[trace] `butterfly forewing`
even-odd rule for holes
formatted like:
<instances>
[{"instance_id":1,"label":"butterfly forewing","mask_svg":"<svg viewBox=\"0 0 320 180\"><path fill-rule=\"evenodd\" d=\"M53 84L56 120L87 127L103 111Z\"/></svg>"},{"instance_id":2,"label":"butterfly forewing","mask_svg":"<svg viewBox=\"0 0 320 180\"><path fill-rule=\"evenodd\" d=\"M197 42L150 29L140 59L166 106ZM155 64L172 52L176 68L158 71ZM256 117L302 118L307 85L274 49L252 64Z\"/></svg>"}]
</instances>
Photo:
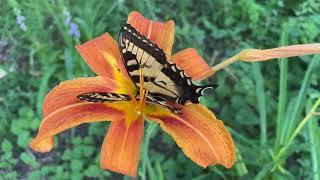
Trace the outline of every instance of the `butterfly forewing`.
<instances>
[{"instance_id":1,"label":"butterfly forewing","mask_svg":"<svg viewBox=\"0 0 320 180\"><path fill-rule=\"evenodd\" d=\"M138 31L128 24L126 24L122 29L119 38L120 50L122 54L125 65L130 76L133 81L138 88L140 87L139 80L139 69L142 69L143 74L145 83L145 88L149 90L149 93L157 93L164 94L174 100L180 96L181 94L178 87L176 87L174 82L166 75L161 71L166 63L166 57L164 52L156 44L152 42L144 36L139 33Z\"/></svg>"},{"instance_id":2,"label":"butterfly forewing","mask_svg":"<svg viewBox=\"0 0 320 180\"><path fill-rule=\"evenodd\" d=\"M163 50L150 40L141 34L129 24L125 24L120 33L119 39L120 49L124 63L131 78L137 87L140 88L139 79L139 69L142 69L145 83L145 88L148 89L151 95L163 97L171 101L175 101L181 104L185 104L186 101L189 100L194 103L199 103L198 98L200 97L203 90L209 87L198 86L192 83L191 78L185 75L184 71L180 69L177 65L167 61Z\"/></svg>"},{"instance_id":3,"label":"butterfly forewing","mask_svg":"<svg viewBox=\"0 0 320 180\"><path fill-rule=\"evenodd\" d=\"M77 96L78 99L89 102L94 102L101 103L108 102L123 101L127 101L131 100L131 97L129 95L123 94L112 93L102 92L93 92L89 93L85 93Z\"/></svg>"}]
</instances>

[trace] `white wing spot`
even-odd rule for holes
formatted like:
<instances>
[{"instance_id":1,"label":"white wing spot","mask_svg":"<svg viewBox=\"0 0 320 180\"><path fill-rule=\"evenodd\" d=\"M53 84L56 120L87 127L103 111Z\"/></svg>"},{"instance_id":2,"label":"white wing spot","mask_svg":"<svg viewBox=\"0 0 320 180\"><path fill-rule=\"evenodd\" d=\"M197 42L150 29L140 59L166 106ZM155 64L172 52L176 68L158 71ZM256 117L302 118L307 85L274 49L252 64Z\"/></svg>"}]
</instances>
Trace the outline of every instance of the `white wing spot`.
<instances>
[{"instance_id":1,"label":"white wing spot","mask_svg":"<svg viewBox=\"0 0 320 180\"><path fill-rule=\"evenodd\" d=\"M191 85L192 83L190 79L187 80L188 85Z\"/></svg>"},{"instance_id":2,"label":"white wing spot","mask_svg":"<svg viewBox=\"0 0 320 180\"><path fill-rule=\"evenodd\" d=\"M127 66L131 66L136 64L136 60L130 60L127 62Z\"/></svg>"},{"instance_id":3,"label":"white wing spot","mask_svg":"<svg viewBox=\"0 0 320 180\"><path fill-rule=\"evenodd\" d=\"M184 74L182 70L180 73L180 75L183 79L184 78Z\"/></svg>"},{"instance_id":4,"label":"white wing spot","mask_svg":"<svg viewBox=\"0 0 320 180\"><path fill-rule=\"evenodd\" d=\"M176 70L175 66L171 66L171 68L175 73L176 71Z\"/></svg>"}]
</instances>

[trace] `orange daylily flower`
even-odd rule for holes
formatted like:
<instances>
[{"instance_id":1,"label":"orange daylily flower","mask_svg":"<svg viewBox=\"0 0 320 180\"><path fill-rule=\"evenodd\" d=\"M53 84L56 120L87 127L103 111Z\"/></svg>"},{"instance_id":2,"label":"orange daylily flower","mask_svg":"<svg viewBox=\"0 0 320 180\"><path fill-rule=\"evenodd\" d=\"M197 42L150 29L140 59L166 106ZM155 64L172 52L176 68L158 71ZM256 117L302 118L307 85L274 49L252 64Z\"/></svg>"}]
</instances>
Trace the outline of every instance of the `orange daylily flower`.
<instances>
[{"instance_id":1,"label":"orange daylily flower","mask_svg":"<svg viewBox=\"0 0 320 180\"><path fill-rule=\"evenodd\" d=\"M144 118L159 123L162 129L172 136L176 143L191 160L203 167L211 165L222 165L228 168L232 167L235 161L235 146L231 136L221 121L217 119L213 113L200 104L189 104L182 106L182 114L176 114L158 105L152 105L144 102L146 94L142 91L140 100L122 101L110 103L96 103L80 101L77 96L84 93L93 92L123 93L134 97L137 90L127 73L121 58L117 42L107 33L76 47L78 51L90 67L98 76L94 77L79 78L62 82L47 95L43 104L43 119L36 137L31 141L30 146L33 150L40 152L48 152L54 147L53 136L63 131L83 123L110 120L111 124L102 146L100 164L101 168L110 170L132 176L136 176L140 152L140 144L143 138L144 124ZM185 70L185 74L191 76L195 81L211 73L213 71L198 54L195 49L186 49L171 56L171 52L174 39L174 21L164 23L148 20L137 12L131 12L127 22L163 49L166 54L168 60L172 61ZM141 83L143 88L143 79L140 78Z\"/></svg>"}]
</instances>

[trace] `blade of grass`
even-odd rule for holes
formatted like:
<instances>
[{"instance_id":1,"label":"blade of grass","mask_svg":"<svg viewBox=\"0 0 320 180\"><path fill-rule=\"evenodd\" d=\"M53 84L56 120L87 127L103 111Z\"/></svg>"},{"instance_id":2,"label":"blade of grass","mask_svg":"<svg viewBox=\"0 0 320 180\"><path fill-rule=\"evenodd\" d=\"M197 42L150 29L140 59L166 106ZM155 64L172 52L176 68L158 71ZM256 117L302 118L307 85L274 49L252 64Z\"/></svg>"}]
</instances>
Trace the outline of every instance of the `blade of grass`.
<instances>
[{"instance_id":1,"label":"blade of grass","mask_svg":"<svg viewBox=\"0 0 320 180\"><path fill-rule=\"evenodd\" d=\"M282 140L284 135L283 134L285 131L283 124L285 115L285 110L287 98L287 81L288 65L287 58L283 58L278 60L280 69L279 93L278 102L278 108L276 126L276 132L275 149L278 149L281 144L282 144L283 140ZM280 42L280 46L285 46L288 42L288 35L287 33L284 29L281 34Z\"/></svg>"},{"instance_id":2,"label":"blade of grass","mask_svg":"<svg viewBox=\"0 0 320 180\"><path fill-rule=\"evenodd\" d=\"M209 174L203 174L197 177L191 179L193 180L203 180L208 179Z\"/></svg>"},{"instance_id":3,"label":"blade of grass","mask_svg":"<svg viewBox=\"0 0 320 180\"><path fill-rule=\"evenodd\" d=\"M320 99L319 97L311 109L308 113L298 125L296 128L289 137L287 142L286 143L279 151L275 157L274 162L273 171L277 166L279 162L280 162L282 157L286 152L292 143L293 141L305 125L312 116L314 116L313 114L316 110L320 104Z\"/></svg>"},{"instance_id":4,"label":"blade of grass","mask_svg":"<svg viewBox=\"0 0 320 180\"><path fill-rule=\"evenodd\" d=\"M317 65L319 56L315 56L312 60L308 67L308 68L304 76L304 79L300 89L298 97L295 99L290 101L289 106L287 111L287 115L284 122L283 126L283 130L281 132L280 140L280 144L278 145L282 145L282 147L278 146L275 150L275 152L279 152L284 146L289 141L287 136L289 136L288 133L291 133L290 127L296 127L293 124L292 119L293 117L298 118L299 116L302 112L302 106L306 103L302 100L305 99L306 93L307 90L310 85L311 76L313 71ZM280 164L286 159L282 159L282 161L277 161L275 166L280 167Z\"/></svg>"},{"instance_id":5,"label":"blade of grass","mask_svg":"<svg viewBox=\"0 0 320 180\"><path fill-rule=\"evenodd\" d=\"M269 164L264 164L262 167L262 168L257 174L254 178L254 180L268 179L266 178L265 178L270 172L272 168L272 163L267 163Z\"/></svg>"},{"instance_id":6,"label":"blade of grass","mask_svg":"<svg viewBox=\"0 0 320 180\"><path fill-rule=\"evenodd\" d=\"M56 68L56 66L48 66L48 69L44 70L44 74L41 79L37 97L37 112L41 117L42 111L42 104L44 97L48 90L48 82L50 78L54 73Z\"/></svg>"},{"instance_id":7,"label":"blade of grass","mask_svg":"<svg viewBox=\"0 0 320 180\"><path fill-rule=\"evenodd\" d=\"M65 68L68 80L69 79L73 79L74 75L73 77L73 65L72 56L72 52L70 48L66 48L64 51L64 60Z\"/></svg>"},{"instance_id":8,"label":"blade of grass","mask_svg":"<svg viewBox=\"0 0 320 180\"><path fill-rule=\"evenodd\" d=\"M256 86L256 93L258 104L258 108L260 119L260 146L263 147L267 146L267 123L266 118L267 120L266 109L266 100L264 87L263 82L264 84L264 79L261 72L260 65L257 63L252 63L253 75L255 80Z\"/></svg>"},{"instance_id":9,"label":"blade of grass","mask_svg":"<svg viewBox=\"0 0 320 180\"><path fill-rule=\"evenodd\" d=\"M320 60L320 56L314 56L311 62L308 67L307 71L305 74L301 88L300 88L298 96L293 110L290 114L291 115L289 119L290 122L288 122L288 129L285 140L288 140L289 136L293 130L293 129L297 123L297 121L303 110L303 106L305 105L305 101L307 90L310 84L311 78L314 68Z\"/></svg>"},{"instance_id":10,"label":"blade of grass","mask_svg":"<svg viewBox=\"0 0 320 180\"><path fill-rule=\"evenodd\" d=\"M311 117L312 119L313 114L320 105L320 99L319 97L311 109L299 124L297 128L295 130L291 135L289 140L288 141L278 152L274 157L272 163L265 164L262 169L258 172L256 177L254 179L258 180L259 179L266 179L266 175L267 176L278 167L279 167L279 165L283 160L282 158L285 154L295 138L299 133L308 121Z\"/></svg>"},{"instance_id":11,"label":"blade of grass","mask_svg":"<svg viewBox=\"0 0 320 180\"><path fill-rule=\"evenodd\" d=\"M153 130L157 127L157 124L155 123L150 122L149 124L148 122L148 128L146 132L145 139L143 144L142 161L142 168L141 173L142 179L147 179L147 175L146 170L148 170L149 178L150 179L156 179L156 176L154 171L151 165L148 155L148 150L149 144Z\"/></svg>"},{"instance_id":12,"label":"blade of grass","mask_svg":"<svg viewBox=\"0 0 320 180\"><path fill-rule=\"evenodd\" d=\"M164 180L163 170L162 169L161 165L159 161L156 161L156 167L158 175L158 180Z\"/></svg>"},{"instance_id":13,"label":"blade of grass","mask_svg":"<svg viewBox=\"0 0 320 180\"><path fill-rule=\"evenodd\" d=\"M248 170L244 161L240 152L238 148L236 148L237 164L236 162L235 166L237 173L238 176L243 176L247 174L248 174Z\"/></svg>"},{"instance_id":14,"label":"blade of grass","mask_svg":"<svg viewBox=\"0 0 320 180\"><path fill-rule=\"evenodd\" d=\"M223 171L216 167L212 167L210 170L216 175L219 176L219 179L228 180L228 179L224 172ZM195 177L198 178L202 179L202 177L204 176L199 176L201 177Z\"/></svg>"},{"instance_id":15,"label":"blade of grass","mask_svg":"<svg viewBox=\"0 0 320 180\"><path fill-rule=\"evenodd\" d=\"M319 164L320 156L319 158L320 151L319 147L320 149L319 139L317 142L316 137L319 137L320 133L319 128L316 121L315 122L315 117L311 117L312 119L307 123L309 140L310 142L310 151L312 167L312 176L314 180L316 180L320 179L320 173Z\"/></svg>"}]
</instances>

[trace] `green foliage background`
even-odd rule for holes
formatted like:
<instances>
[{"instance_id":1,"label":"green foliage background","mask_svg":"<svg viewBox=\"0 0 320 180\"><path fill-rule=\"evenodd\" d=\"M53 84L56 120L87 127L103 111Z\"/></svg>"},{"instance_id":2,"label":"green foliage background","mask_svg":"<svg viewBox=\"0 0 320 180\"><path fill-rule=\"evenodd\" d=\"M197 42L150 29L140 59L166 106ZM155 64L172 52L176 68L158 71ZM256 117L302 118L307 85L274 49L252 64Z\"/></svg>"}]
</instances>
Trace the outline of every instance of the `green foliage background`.
<instances>
[{"instance_id":1,"label":"green foliage background","mask_svg":"<svg viewBox=\"0 0 320 180\"><path fill-rule=\"evenodd\" d=\"M233 1L229 0L178 1L172 0L158 1L144 0L120 1L52 0L0 0L0 71L7 73L0 81L0 179L82 179L86 178L97 179L130 179L119 174L99 169L100 148L108 126L105 122L79 126L58 135L56 148L48 154L35 153L27 146L31 138L35 136L41 120L41 107L43 99L47 92L60 82L77 77L94 75L81 59L73 46L108 32L116 38L121 27L130 11L137 10L149 18L164 21L172 18L176 22L175 52L188 47L195 47L210 65L216 64L245 48L259 48L264 49L289 44L320 42L320 3L316 0L272 0L268 1L246 0ZM185 156L172 139L155 124L147 123L137 179L305 179L319 179L320 141L319 116L313 115L304 127L295 129L320 96L320 56L305 56L289 59L275 60L259 63L251 63L237 62L206 81L215 81L220 85L214 93L207 96L202 102L212 109L215 113L229 128L237 147L237 162L232 169L216 166L203 169L196 165ZM69 11L73 22L78 25L81 35L79 39L68 34L68 28L65 24L64 10ZM25 18L26 31L22 30L17 23L17 13L19 9Z\"/></svg>"}]
</instances>

